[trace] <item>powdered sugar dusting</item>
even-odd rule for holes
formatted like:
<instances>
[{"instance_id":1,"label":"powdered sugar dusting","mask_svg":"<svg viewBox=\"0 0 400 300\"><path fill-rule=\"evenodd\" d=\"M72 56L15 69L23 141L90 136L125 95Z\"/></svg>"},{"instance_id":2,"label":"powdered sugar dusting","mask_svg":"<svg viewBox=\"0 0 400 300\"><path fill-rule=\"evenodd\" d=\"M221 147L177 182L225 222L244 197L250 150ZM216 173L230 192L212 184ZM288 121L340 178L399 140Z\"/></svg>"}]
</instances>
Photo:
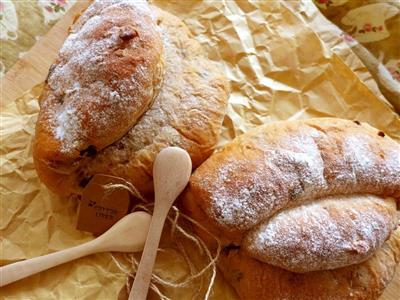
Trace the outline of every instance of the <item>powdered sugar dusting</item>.
<instances>
[{"instance_id":1,"label":"powdered sugar dusting","mask_svg":"<svg viewBox=\"0 0 400 300\"><path fill-rule=\"evenodd\" d=\"M148 22L150 10L146 1L125 1L119 0L109 2L95 1L81 18L75 28L73 33L68 36L61 49L56 63L49 72L48 83L52 96L44 100L42 106L47 109L50 116L49 125L52 129L55 138L61 141L61 152L70 152L87 146L86 137L98 142L100 148L118 139L132 122L136 120L151 101L156 88L152 86L155 77L154 70L148 67L154 65L151 61L157 54L152 57L146 51L151 48L153 42L159 44L162 52L161 40L155 42L157 34L157 26L152 22ZM130 56L136 49L145 55L136 57L141 63L126 69L127 64L132 64L132 60L128 61L124 60L126 55L125 51L129 50ZM127 41L121 39L121 33L126 30L135 37ZM117 133L115 139L111 141L115 128L121 128L121 133ZM114 13L113 9L123 9L123 14Z\"/></svg>"},{"instance_id":2,"label":"powdered sugar dusting","mask_svg":"<svg viewBox=\"0 0 400 300\"><path fill-rule=\"evenodd\" d=\"M244 225L254 225L258 218L261 217L262 212L270 210L274 204L273 200L275 196L272 191L259 180L260 176L263 171L262 167L257 168L251 173L247 179L247 185L240 187L240 181L235 180L236 175L241 174L240 170L247 167L245 162L231 162L223 165L216 178L216 185L221 187L214 192L211 196L214 205L212 213L216 215L217 220L224 220L225 223L233 223L239 226ZM227 184L232 188L226 188ZM266 201L267 197L270 201ZM259 201L254 201L255 198Z\"/></svg>"},{"instance_id":3,"label":"powdered sugar dusting","mask_svg":"<svg viewBox=\"0 0 400 300\"><path fill-rule=\"evenodd\" d=\"M386 200L370 195L357 195L353 196L330 197L317 202L304 205L280 212L269 220L260 224L246 236L245 243L247 251L254 257L264 262L296 272L306 272L318 270L332 269L362 262L367 259L382 245L396 225L396 208L394 199Z\"/></svg>"},{"instance_id":4,"label":"powdered sugar dusting","mask_svg":"<svg viewBox=\"0 0 400 300\"><path fill-rule=\"evenodd\" d=\"M76 108L67 108L60 112L57 116L57 123L59 124L55 129L55 135L57 139L64 141L74 141L78 140L78 132L77 127L79 128L80 121L76 113ZM62 147L62 151L68 150L63 148L69 144L63 144Z\"/></svg>"},{"instance_id":5,"label":"powdered sugar dusting","mask_svg":"<svg viewBox=\"0 0 400 300\"><path fill-rule=\"evenodd\" d=\"M208 156L208 150L214 145L217 138L217 133L221 125L223 116L226 96L226 88L222 85L226 82L221 79L221 72L216 64L211 61L200 51L198 42L193 39L185 25L174 17L160 10L159 25L164 46L164 53L165 67L164 78L160 92L153 104L145 113L141 119L117 142L98 153L91 163L83 168L89 174L112 172L118 176L125 176L146 170L147 174L151 174L151 156L157 154L162 147L171 146L178 146L185 149L190 153L194 165L197 165ZM130 178L138 188L142 188L144 182L150 188L152 188L151 175L147 180L142 178L139 182L134 178Z\"/></svg>"},{"instance_id":6,"label":"powdered sugar dusting","mask_svg":"<svg viewBox=\"0 0 400 300\"><path fill-rule=\"evenodd\" d=\"M280 133L279 124L270 126L271 134L264 127L246 134L234 142L241 152L233 151L233 160L228 149L221 157L215 173L200 179L210 192L210 205L206 207L209 213L218 223L229 231L235 229L243 233L257 224L266 220L280 210L335 194L366 193L390 195L398 195L400 188L400 148L394 149L395 142L387 138L378 137L377 131L364 128L347 121L350 126L338 134L338 127L332 127L332 133L328 124L324 129L323 119L317 126L307 126L307 121L289 124L293 127L285 128L284 124Z\"/></svg>"},{"instance_id":7,"label":"powdered sugar dusting","mask_svg":"<svg viewBox=\"0 0 400 300\"><path fill-rule=\"evenodd\" d=\"M218 170L216 177L217 183L212 185L216 187L211 196L212 204L209 212L214 215L218 221L225 226L233 226L242 230L249 229L262 219L267 218L283 207L287 205L289 201L295 202L318 193L327 187L324 177L324 164L317 145L313 138L308 136L294 136L288 136L281 141L282 148L275 149L266 144L260 146L264 153L262 161L247 161L244 149L243 162L236 160L229 162L224 162ZM240 180L235 181L234 176L240 176ZM229 184L229 179L235 182Z\"/></svg>"},{"instance_id":8,"label":"powdered sugar dusting","mask_svg":"<svg viewBox=\"0 0 400 300\"><path fill-rule=\"evenodd\" d=\"M212 157L199 172L201 176L192 181L194 186L200 185L210 196L200 203L209 216L219 224L220 229L235 243L240 243L248 254L261 261L296 272L305 272L338 268L361 262L367 259L384 243L396 226L396 210L395 199L400 198L400 148L398 144L369 126L342 120L320 119L281 123L260 127L240 137ZM391 201L379 197L394 197Z\"/></svg>"},{"instance_id":9,"label":"powdered sugar dusting","mask_svg":"<svg viewBox=\"0 0 400 300\"><path fill-rule=\"evenodd\" d=\"M361 173L373 168L375 160L375 156L368 142L361 136L353 135L346 138L344 143L344 147L346 155L346 159L350 162L353 168L353 173L358 174L356 173Z\"/></svg>"}]
</instances>

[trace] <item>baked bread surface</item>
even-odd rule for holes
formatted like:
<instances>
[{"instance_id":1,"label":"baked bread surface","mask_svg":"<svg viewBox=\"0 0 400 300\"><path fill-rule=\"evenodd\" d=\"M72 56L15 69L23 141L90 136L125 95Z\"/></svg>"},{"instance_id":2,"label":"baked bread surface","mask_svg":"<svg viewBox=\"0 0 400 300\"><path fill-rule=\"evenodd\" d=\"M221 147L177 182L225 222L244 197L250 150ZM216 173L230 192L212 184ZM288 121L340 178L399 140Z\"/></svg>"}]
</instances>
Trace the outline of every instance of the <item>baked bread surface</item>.
<instances>
[{"instance_id":1,"label":"baked bread surface","mask_svg":"<svg viewBox=\"0 0 400 300\"><path fill-rule=\"evenodd\" d=\"M322 288L328 279L335 281L336 274L343 274L342 280L355 280L355 274L345 274L356 269L362 279L364 268L359 266L366 264L372 268L376 265L371 259L383 251L386 240L392 240L389 249L378 257L386 258L376 270L376 279L381 281L378 286L370 286L370 282L360 280L360 284L356 289L360 299L373 299L380 293L393 274L399 255L398 236L393 233L397 225L396 204L400 197L400 146L380 131L360 122L329 118L279 122L259 127L237 138L215 153L195 171L182 198L186 212L220 238L227 252L235 257L228 260L223 256L221 260L222 272L231 274L235 266L244 269L241 285L227 275L240 296L245 299L339 299L351 298L352 289L345 289L340 295L334 293L335 287L322 293ZM284 294L270 292L278 285L282 275L282 287L290 286ZM313 285L321 285L321 290L312 289ZM301 284L289 278L300 278ZM256 276L266 279L261 281Z\"/></svg>"},{"instance_id":2,"label":"baked bread surface","mask_svg":"<svg viewBox=\"0 0 400 300\"><path fill-rule=\"evenodd\" d=\"M127 4L123 2L103 2L94 3L80 19L66 40L49 72L43 92L39 100L40 108L36 129L36 139L35 156L52 168L65 171L71 170L73 165L83 154L99 151L122 137L137 121L149 107L158 93L163 76L163 45L162 38L151 15L151 10L145 2Z\"/></svg>"},{"instance_id":3,"label":"baked bread surface","mask_svg":"<svg viewBox=\"0 0 400 300\"><path fill-rule=\"evenodd\" d=\"M305 272L334 269L364 261L373 255L390 235L397 225L396 203L394 199L384 199L371 195L352 195L348 196L335 196L284 210L278 213L268 220L262 222L248 233L244 239L242 245L249 255L261 261L295 272Z\"/></svg>"},{"instance_id":4,"label":"baked bread surface","mask_svg":"<svg viewBox=\"0 0 400 300\"><path fill-rule=\"evenodd\" d=\"M43 141L39 135L35 138L36 148L34 155L36 168L41 179L51 190L61 195L80 194L82 189L93 175L100 173L122 177L130 182L145 196L151 196L153 191L152 174L152 164L155 157L162 148L169 146L178 146L187 150L191 157L195 168L211 154L218 138L226 108L229 88L225 77L218 66L207 58L199 43L195 40L184 23L174 16L155 7L149 7L162 41L164 67L161 85L158 94L153 103L124 135L102 150L82 152L77 161L70 164L64 161L68 167L65 171L61 168L54 168L51 163L54 157L47 158L42 156ZM92 6L78 21L78 25L88 19L87 12L91 15L102 14L102 10L97 11ZM45 120L39 121L37 127L47 124Z\"/></svg>"},{"instance_id":5,"label":"baked bread surface","mask_svg":"<svg viewBox=\"0 0 400 300\"><path fill-rule=\"evenodd\" d=\"M224 276L237 292L240 298L245 300L260 299L266 300L270 299L279 300L342 300L346 299L359 300L369 300L378 299L393 277L400 258L400 228L398 227L391 235L389 239L379 248L371 258L364 262L332 270L327 270L304 273L296 273L261 262L251 257L239 249L226 250L222 252L219 261L219 267Z\"/></svg>"}]
</instances>

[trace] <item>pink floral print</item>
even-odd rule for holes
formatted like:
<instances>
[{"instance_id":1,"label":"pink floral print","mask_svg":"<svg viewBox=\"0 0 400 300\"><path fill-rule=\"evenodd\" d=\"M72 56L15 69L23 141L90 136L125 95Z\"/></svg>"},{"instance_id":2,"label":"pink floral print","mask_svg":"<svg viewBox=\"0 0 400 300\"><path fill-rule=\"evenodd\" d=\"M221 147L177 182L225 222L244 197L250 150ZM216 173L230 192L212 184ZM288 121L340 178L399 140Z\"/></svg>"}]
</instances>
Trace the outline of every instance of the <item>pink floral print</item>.
<instances>
[{"instance_id":1,"label":"pink floral print","mask_svg":"<svg viewBox=\"0 0 400 300\"><path fill-rule=\"evenodd\" d=\"M332 0L317 0L318 3L322 5L324 5L325 3L326 7L328 7L333 4Z\"/></svg>"},{"instance_id":2,"label":"pink floral print","mask_svg":"<svg viewBox=\"0 0 400 300\"><path fill-rule=\"evenodd\" d=\"M343 33L343 37L345 41L350 43L355 42L354 38L349 34L345 33Z\"/></svg>"},{"instance_id":3,"label":"pink floral print","mask_svg":"<svg viewBox=\"0 0 400 300\"><path fill-rule=\"evenodd\" d=\"M397 79L395 80L400 81L400 61L394 66L392 66L388 67L389 72L390 72L394 79Z\"/></svg>"},{"instance_id":4,"label":"pink floral print","mask_svg":"<svg viewBox=\"0 0 400 300\"><path fill-rule=\"evenodd\" d=\"M383 25L375 26L370 23L365 23L362 29L358 30L358 33L362 33L361 34L369 32L374 32L383 31Z\"/></svg>"},{"instance_id":5,"label":"pink floral print","mask_svg":"<svg viewBox=\"0 0 400 300\"><path fill-rule=\"evenodd\" d=\"M68 0L51 0L50 3L50 5L45 6L45 8L48 12L52 13L65 12L65 7L67 6L68 2Z\"/></svg>"}]
</instances>

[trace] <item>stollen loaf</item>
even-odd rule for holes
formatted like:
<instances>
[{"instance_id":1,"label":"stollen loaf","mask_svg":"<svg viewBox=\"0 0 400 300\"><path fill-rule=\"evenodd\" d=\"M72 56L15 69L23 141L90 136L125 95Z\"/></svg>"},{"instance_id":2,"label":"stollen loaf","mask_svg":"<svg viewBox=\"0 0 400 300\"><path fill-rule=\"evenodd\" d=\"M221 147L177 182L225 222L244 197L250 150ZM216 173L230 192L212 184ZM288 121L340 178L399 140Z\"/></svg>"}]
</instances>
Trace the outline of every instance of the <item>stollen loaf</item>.
<instances>
[{"instance_id":1,"label":"stollen loaf","mask_svg":"<svg viewBox=\"0 0 400 300\"><path fill-rule=\"evenodd\" d=\"M54 192L61 195L81 194L82 190L96 173L118 176L132 183L143 196L151 196L153 191L152 174L152 165L156 155L163 147L178 146L188 151L195 167L205 160L212 152L222 125L228 98L228 83L218 64L208 59L202 48L182 21L176 17L143 1L111 0L107 1L95 1L78 19L49 72L44 91L39 100L40 109L33 146L33 155L36 169L41 180Z\"/></svg>"},{"instance_id":2,"label":"stollen loaf","mask_svg":"<svg viewBox=\"0 0 400 300\"><path fill-rule=\"evenodd\" d=\"M361 122L329 118L279 122L261 126L240 136L207 159L193 174L181 200L185 211L221 240L224 248L218 263L222 271L242 299L376 299L391 279L400 257L400 231L396 206L400 199L400 145L382 132ZM207 236L203 234L210 247L214 246Z\"/></svg>"}]
</instances>

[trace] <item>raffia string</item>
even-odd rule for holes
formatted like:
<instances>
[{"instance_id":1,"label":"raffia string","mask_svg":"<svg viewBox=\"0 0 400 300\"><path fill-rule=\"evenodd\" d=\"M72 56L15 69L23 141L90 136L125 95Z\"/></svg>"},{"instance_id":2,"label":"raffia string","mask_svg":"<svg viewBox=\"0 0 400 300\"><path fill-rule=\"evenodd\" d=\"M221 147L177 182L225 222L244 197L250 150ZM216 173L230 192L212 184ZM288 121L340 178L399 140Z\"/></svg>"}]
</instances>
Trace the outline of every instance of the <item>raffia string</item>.
<instances>
[{"instance_id":1,"label":"raffia string","mask_svg":"<svg viewBox=\"0 0 400 300\"><path fill-rule=\"evenodd\" d=\"M201 280L201 284L199 285L194 297L208 300L211 294L217 272L216 263L219 257L221 250L221 245L220 240L198 222L181 212L176 206L172 206L171 210L167 217L166 225L170 227L170 237L175 246L174 250L181 254L189 270L190 274L181 281L177 282L168 281L153 273L150 288L159 296L161 300L171 300L159 290L158 285L175 289L187 287L196 279ZM151 213L155 205L146 200L132 184L128 183L127 185L119 184L108 184L103 187L110 191L116 188L123 188L128 190L137 198L146 203L137 205L131 211L141 210ZM207 264L198 270L187 253L185 246L178 238L182 237L194 244L201 256L206 256L207 260ZM117 267L126 275L128 279L126 283L127 294L129 294L130 287L129 282L129 278L133 278L139 263L133 254L127 254L127 258L131 263L132 270L128 270L120 264L116 258L111 254L113 260ZM217 248L214 255L210 251L203 240L195 233L189 231L186 224L184 226L184 221L188 222L206 233L215 240L217 244ZM203 284L207 277L209 278L206 292L202 298L200 294ZM158 251L167 251L159 247ZM207 276L210 269L211 271L211 276Z\"/></svg>"},{"instance_id":2,"label":"raffia string","mask_svg":"<svg viewBox=\"0 0 400 300\"><path fill-rule=\"evenodd\" d=\"M134 196L145 203L148 202L141 194L136 188L134 185L127 181L126 180L126 185L124 184L120 184L110 183L103 186L106 195L113 192L113 190L121 188L127 190Z\"/></svg>"}]
</instances>

